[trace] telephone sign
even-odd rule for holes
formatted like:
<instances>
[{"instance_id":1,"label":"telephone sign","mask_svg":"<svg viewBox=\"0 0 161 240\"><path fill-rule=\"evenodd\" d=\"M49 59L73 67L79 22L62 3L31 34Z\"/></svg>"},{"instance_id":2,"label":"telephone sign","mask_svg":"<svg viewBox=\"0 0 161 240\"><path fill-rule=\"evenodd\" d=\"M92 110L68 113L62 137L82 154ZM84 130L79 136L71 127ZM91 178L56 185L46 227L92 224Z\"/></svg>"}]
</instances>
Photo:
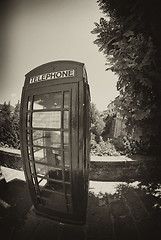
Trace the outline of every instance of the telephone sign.
<instances>
[{"instance_id":1,"label":"telephone sign","mask_svg":"<svg viewBox=\"0 0 161 240\"><path fill-rule=\"evenodd\" d=\"M33 83L41 81L50 80L54 79L70 77L74 77L74 70L62 70L64 71L53 72L40 75L36 76L30 78L30 83Z\"/></svg>"}]
</instances>

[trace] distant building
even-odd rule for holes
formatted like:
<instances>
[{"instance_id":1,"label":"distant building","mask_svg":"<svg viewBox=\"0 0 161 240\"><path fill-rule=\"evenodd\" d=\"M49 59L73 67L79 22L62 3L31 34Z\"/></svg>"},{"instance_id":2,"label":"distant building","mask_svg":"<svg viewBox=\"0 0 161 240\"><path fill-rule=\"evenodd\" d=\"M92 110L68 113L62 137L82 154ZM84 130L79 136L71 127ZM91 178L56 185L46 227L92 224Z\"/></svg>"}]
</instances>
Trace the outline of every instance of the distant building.
<instances>
[{"instance_id":1,"label":"distant building","mask_svg":"<svg viewBox=\"0 0 161 240\"><path fill-rule=\"evenodd\" d=\"M104 111L104 115L106 115L114 118L114 120L112 124L110 132L110 136L108 137L118 138L120 136L126 135L125 127L126 127L125 123L125 119L121 116L120 112L117 111L116 106L116 101L120 100L119 99L119 96L114 99L116 100L110 101L112 102L108 104L107 108L108 109Z\"/></svg>"},{"instance_id":2,"label":"distant building","mask_svg":"<svg viewBox=\"0 0 161 240\"><path fill-rule=\"evenodd\" d=\"M110 104L108 104L107 109L106 111L105 111L107 115L112 116L116 115L116 111L115 100L113 102L112 100Z\"/></svg>"}]
</instances>

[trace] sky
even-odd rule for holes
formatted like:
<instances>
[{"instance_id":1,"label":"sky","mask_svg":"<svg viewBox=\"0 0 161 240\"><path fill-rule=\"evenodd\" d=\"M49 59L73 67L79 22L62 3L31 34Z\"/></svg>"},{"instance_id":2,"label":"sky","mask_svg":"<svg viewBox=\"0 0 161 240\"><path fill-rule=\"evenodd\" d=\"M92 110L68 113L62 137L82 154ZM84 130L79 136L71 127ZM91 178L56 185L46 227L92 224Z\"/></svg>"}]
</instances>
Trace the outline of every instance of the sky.
<instances>
[{"instance_id":1,"label":"sky","mask_svg":"<svg viewBox=\"0 0 161 240\"><path fill-rule=\"evenodd\" d=\"M0 83L0 103L6 102L10 101L13 106L21 99L21 93L25 78L25 74L38 66L48 62L60 60L72 60L85 63L88 76L88 80L90 87L91 101L96 104L97 109L101 111L106 109L107 105L118 95L116 88L117 76L110 71L104 71L108 67L105 65L106 60L102 53L98 52L98 47L93 42L96 38L96 34L91 34L91 32L95 26L93 22L98 22L103 13L99 9L96 0L21 0L2 0L3 4L0 13L1 17L0 22L0 52L1 56L0 63L0 70L1 74Z\"/></svg>"}]
</instances>

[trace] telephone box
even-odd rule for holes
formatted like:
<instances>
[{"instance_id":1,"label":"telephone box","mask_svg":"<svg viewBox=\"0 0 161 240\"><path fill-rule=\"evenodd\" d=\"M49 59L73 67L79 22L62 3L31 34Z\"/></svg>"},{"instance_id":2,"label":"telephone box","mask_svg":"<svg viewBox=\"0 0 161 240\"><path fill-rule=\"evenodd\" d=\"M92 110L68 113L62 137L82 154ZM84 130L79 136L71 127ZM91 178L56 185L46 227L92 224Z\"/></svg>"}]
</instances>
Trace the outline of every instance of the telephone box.
<instances>
[{"instance_id":1,"label":"telephone box","mask_svg":"<svg viewBox=\"0 0 161 240\"><path fill-rule=\"evenodd\" d=\"M40 66L27 73L22 93L21 104L21 115L20 119L21 139L21 151L24 170L34 207L36 212L59 221L76 224L85 224L87 202L88 198L89 156L89 142L90 138L89 129L89 104L90 98L89 87L85 67L83 63L72 61L55 61Z\"/></svg>"}]
</instances>

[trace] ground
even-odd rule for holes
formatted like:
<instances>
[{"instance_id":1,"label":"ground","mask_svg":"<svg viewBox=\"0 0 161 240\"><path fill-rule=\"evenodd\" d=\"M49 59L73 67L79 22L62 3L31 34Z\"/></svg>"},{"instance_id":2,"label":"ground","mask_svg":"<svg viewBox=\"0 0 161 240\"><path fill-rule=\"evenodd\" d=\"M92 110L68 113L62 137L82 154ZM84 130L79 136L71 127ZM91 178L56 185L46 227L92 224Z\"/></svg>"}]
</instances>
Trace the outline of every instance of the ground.
<instances>
[{"instance_id":1,"label":"ground","mask_svg":"<svg viewBox=\"0 0 161 240\"><path fill-rule=\"evenodd\" d=\"M84 226L75 226L61 223L36 215L34 211L26 183L25 181L18 179L14 179L5 184L3 189L1 189L1 200L2 200L9 205L5 205L1 204L0 209L0 218L1 234L3 234L6 240L31 239L29 240L44 239L53 239L57 240L68 239L95 240L99 239L122 240L154 239L158 238L158 234L160 234L161 222L161 185L144 184L136 181L132 183L118 182L110 182L90 181L88 203L86 223Z\"/></svg>"}]
</instances>

